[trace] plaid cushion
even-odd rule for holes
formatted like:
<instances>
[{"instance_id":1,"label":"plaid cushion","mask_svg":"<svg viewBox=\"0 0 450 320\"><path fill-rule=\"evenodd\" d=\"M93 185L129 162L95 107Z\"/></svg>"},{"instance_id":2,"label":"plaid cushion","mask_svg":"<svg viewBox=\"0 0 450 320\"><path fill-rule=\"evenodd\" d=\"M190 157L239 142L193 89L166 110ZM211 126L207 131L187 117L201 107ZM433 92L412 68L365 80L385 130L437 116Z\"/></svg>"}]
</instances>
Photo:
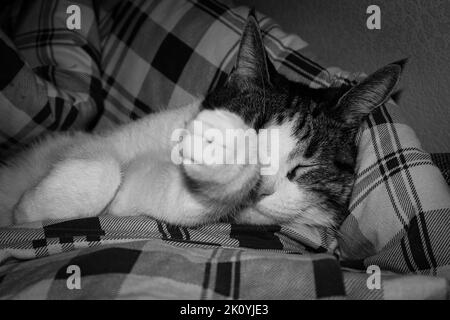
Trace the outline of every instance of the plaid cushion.
<instances>
[{"instance_id":1,"label":"plaid cushion","mask_svg":"<svg viewBox=\"0 0 450 320\"><path fill-rule=\"evenodd\" d=\"M23 231L10 229L2 237L3 248L0 257L5 263L0 268L0 299L181 299L406 299L445 298L448 293L446 279L414 276L401 276L386 272L382 274L379 288L367 286L368 277L366 273L341 267L336 257L328 254L307 252L300 249L302 236L273 226L264 230L249 226L233 226L222 224L199 228L195 230L165 225L146 217L122 218L107 216L48 224ZM80 275L79 290L70 289L72 272L69 267L79 267ZM48 257L25 262L13 262L7 258L29 259L37 256Z\"/></svg>"},{"instance_id":2,"label":"plaid cushion","mask_svg":"<svg viewBox=\"0 0 450 320\"><path fill-rule=\"evenodd\" d=\"M42 284L46 289L58 284L57 261L80 255L91 261L99 260L101 248L87 249L23 263L6 264L11 259L31 259L98 245L114 245L110 252L123 252L117 248L134 248L139 256L153 256L163 249L170 252L163 261L196 260L200 251L203 255L196 266L198 274L208 275L209 283L200 276L195 284L200 293L194 297L262 297L251 288L259 287L284 292L280 297L329 297L390 298L396 292L390 283L417 297L427 293L446 296L445 279L450 279L450 199L448 186L428 154L423 151L413 131L405 124L394 104L390 102L371 114L358 136L359 154L356 181L350 205L350 214L341 228L338 249L336 242L310 230L290 230L281 226L266 230L228 225L214 225L196 229L176 228L145 218L125 218L107 217L21 226L1 229L0 234L0 258L4 265L0 271L4 283L2 295L18 297L35 292L14 287L14 280L27 274L33 284L32 265L41 264L44 275ZM97 2L81 1L82 29L70 31L65 27L66 1L34 1L26 6L11 7L9 34L0 33L0 81L0 151L5 157L44 132L71 129L102 130L164 108L172 108L189 102L223 81L233 64L239 38L248 10L244 7L230 9L230 4L212 0L110 1L98 6ZM304 41L297 36L285 34L269 17L258 15L266 47L277 69L289 77L316 87L331 85L335 80L350 81L355 77L333 69L326 70L311 60ZM383 275L383 290L369 292L365 283L367 276L362 270L373 263L390 272L439 276L434 278ZM135 277L133 270L146 261L130 256L129 267L122 272L115 292L131 295ZM278 270L276 266L289 266L292 258L293 264L279 273L280 286L264 287L264 276L251 278L251 273L242 270ZM184 278L176 278L180 285L160 293L180 297L188 294L191 283ZM317 270L336 270L329 273L339 284L328 294L321 294L326 273ZM341 269L319 262L327 250L340 256ZM228 279L236 279L216 270L241 270L239 283L231 285ZM226 291L209 287L224 276L228 282ZM158 272L158 265L150 265L146 275L155 289L159 283L151 281L151 275ZM172 280L179 276L175 265L165 276ZM327 253L325 260L336 266L337 258ZM295 275L299 287L293 291L289 285ZM106 263L100 273L112 278ZM139 244L118 244L143 239ZM95 263L87 262L88 268L95 268ZM181 252L177 246L190 246ZM418 286L430 291L412 290ZM57 297L46 293L40 297ZM268 254L264 248L277 251Z\"/></svg>"},{"instance_id":3,"label":"plaid cushion","mask_svg":"<svg viewBox=\"0 0 450 320\"><path fill-rule=\"evenodd\" d=\"M450 185L450 153L432 153L431 156L433 161L440 170L442 173L448 185Z\"/></svg>"}]
</instances>

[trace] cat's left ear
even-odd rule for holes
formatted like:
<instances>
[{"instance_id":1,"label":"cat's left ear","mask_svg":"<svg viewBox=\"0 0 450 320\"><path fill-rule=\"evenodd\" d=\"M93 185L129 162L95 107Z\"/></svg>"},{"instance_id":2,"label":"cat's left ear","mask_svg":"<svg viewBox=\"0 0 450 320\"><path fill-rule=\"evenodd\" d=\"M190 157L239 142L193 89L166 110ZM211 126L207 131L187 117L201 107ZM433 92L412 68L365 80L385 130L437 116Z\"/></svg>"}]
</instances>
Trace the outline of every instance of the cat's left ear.
<instances>
[{"instance_id":1,"label":"cat's left ear","mask_svg":"<svg viewBox=\"0 0 450 320\"><path fill-rule=\"evenodd\" d=\"M269 63L265 49L259 25L257 21L254 9L250 10L241 38L235 66L229 77L229 82L236 84L240 87L253 86L253 85L262 86L270 84Z\"/></svg>"},{"instance_id":2,"label":"cat's left ear","mask_svg":"<svg viewBox=\"0 0 450 320\"><path fill-rule=\"evenodd\" d=\"M386 102L389 98L393 91L399 81L401 73L407 61L406 59L388 65L378 70L363 80L343 95L339 100L334 111L339 118L348 124L359 126L365 116L369 114L372 110Z\"/></svg>"}]
</instances>

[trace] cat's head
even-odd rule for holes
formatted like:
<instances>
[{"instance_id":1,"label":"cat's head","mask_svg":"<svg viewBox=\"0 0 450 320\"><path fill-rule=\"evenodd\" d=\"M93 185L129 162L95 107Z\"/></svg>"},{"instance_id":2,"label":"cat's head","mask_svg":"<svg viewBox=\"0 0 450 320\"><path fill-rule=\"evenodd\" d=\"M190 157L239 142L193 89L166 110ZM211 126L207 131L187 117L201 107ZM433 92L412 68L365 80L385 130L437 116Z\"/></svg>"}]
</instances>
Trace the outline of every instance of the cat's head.
<instances>
[{"instance_id":1,"label":"cat's head","mask_svg":"<svg viewBox=\"0 0 450 320\"><path fill-rule=\"evenodd\" d=\"M336 88L313 89L287 79L278 73L268 58L262 39L261 32L254 15L250 14L243 33L235 67L224 84L207 95L203 104L205 108L224 108L240 115L249 125L257 130L266 128L277 129L280 135L279 156L279 168L275 175L262 176L255 193L254 209L236 218L241 222L261 224L288 224L292 222L315 226L335 228L341 223L347 214L348 203L355 177L355 168L357 152L355 137L361 124L369 113L387 100L398 82L402 69L402 63L396 63L385 66L369 76L355 86L346 85Z\"/></svg>"}]
</instances>

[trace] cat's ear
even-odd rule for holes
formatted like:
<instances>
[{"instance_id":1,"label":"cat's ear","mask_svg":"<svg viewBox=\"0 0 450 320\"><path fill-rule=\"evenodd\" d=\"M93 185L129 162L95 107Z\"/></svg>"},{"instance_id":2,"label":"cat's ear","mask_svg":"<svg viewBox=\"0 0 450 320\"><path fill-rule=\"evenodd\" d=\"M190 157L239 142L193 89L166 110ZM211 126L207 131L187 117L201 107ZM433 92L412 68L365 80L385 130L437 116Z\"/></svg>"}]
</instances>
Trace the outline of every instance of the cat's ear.
<instances>
[{"instance_id":1,"label":"cat's ear","mask_svg":"<svg viewBox=\"0 0 450 320\"><path fill-rule=\"evenodd\" d=\"M262 38L261 32L256 17L254 9L251 9L246 22L241 38L235 66L229 77L229 82L236 84L240 87L250 86L254 85L263 86L270 84L269 63Z\"/></svg>"},{"instance_id":2,"label":"cat's ear","mask_svg":"<svg viewBox=\"0 0 450 320\"><path fill-rule=\"evenodd\" d=\"M386 102L389 98L393 91L399 81L401 73L407 60L402 60L388 65L378 70L370 75L343 95L339 100L336 106L335 112L338 117L347 124L359 126L364 117L369 114L372 110Z\"/></svg>"}]
</instances>

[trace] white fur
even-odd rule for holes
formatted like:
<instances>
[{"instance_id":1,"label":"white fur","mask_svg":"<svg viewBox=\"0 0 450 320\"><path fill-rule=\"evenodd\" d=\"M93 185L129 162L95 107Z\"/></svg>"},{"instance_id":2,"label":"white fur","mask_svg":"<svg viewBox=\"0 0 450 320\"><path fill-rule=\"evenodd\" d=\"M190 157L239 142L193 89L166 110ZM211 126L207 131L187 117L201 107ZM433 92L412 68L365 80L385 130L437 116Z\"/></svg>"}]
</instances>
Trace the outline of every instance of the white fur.
<instances>
[{"instance_id":1,"label":"white fur","mask_svg":"<svg viewBox=\"0 0 450 320\"><path fill-rule=\"evenodd\" d=\"M93 135L82 133L53 135L48 137L11 161L9 166L0 168L0 226L50 219L96 216L106 210L114 215L123 216L146 214L170 223L182 225L194 225L216 221L225 213L224 206L232 211L235 202L246 201L245 196L260 180L263 196L252 208L248 208L238 215L237 220L244 223L258 224L291 223L295 221L313 225L325 225L331 222L330 218L310 205L311 200L306 192L287 179L286 174L295 164L295 159L291 159L291 153L296 147L296 141L292 136L292 123L288 122L281 125L271 125L266 129L277 129L279 133L279 145L272 145L277 151L278 171L273 175L260 175L258 165L239 164L231 165L204 164L184 165L185 174L197 181L212 183L212 187L204 191L203 197L186 188L181 167L173 162L172 153L178 142L170 140L175 129L185 128L187 134L194 134L190 124L192 120L202 121L205 126L223 131L227 129L249 129L241 119L226 111L198 111L199 103L194 103L185 107L152 115L100 135ZM181 142L182 158L186 159L194 157ZM231 148L226 143L216 147ZM241 153L250 150L236 150ZM266 154L274 154L272 150Z\"/></svg>"},{"instance_id":2,"label":"white fur","mask_svg":"<svg viewBox=\"0 0 450 320\"><path fill-rule=\"evenodd\" d=\"M171 153L177 142L170 139L175 129L184 128L193 118L220 129L236 126L235 115L225 112L202 111L199 115L199 103L197 102L182 108L161 112L123 126L110 132L99 135L93 135L82 133L70 134L60 134L48 137L11 161L10 165L0 168L0 226L50 219L96 216L106 209L112 214L121 216L128 215L147 214L170 223L185 225L194 225L218 220L225 211L222 203L219 209L215 207L214 202L205 200L186 188L180 166L173 163L171 159ZM234 198L240 200L242 186L253 187L259 177L255 166L236 166L214 165L200 165L183 167L187 175L200 181L213 182L217 187L216 191L206 192L206 197L215 200ZM244 122L236 124L242 127Z\"/></svg>"},{"instance_id":3,"label":"white fur","mask_svg":"<svg viewBox=\"0 0 450 320\"><path fill-rule=\"evenodd\" d=\"M298 157L293 155L293 151L298 149L296 145L297 141L293 136L293 129L292 125L295 121L295 119L279 125L270 125L266 128L278 130L279 134L279 145L274 146L278 151L279 168L275 175L265 175L261 176L261 182L260 192L263 196L252 208L248 208L240 213L237 218L238 222L252 224L264 225L273 224L281 224L288 225L303 224L313 226L333 226L333 221L332 216L314 206L314 200L310 194L304 190L297 184L291 181L287 178L287 174L299 161Z\"/></svg>"}]
</instances>

